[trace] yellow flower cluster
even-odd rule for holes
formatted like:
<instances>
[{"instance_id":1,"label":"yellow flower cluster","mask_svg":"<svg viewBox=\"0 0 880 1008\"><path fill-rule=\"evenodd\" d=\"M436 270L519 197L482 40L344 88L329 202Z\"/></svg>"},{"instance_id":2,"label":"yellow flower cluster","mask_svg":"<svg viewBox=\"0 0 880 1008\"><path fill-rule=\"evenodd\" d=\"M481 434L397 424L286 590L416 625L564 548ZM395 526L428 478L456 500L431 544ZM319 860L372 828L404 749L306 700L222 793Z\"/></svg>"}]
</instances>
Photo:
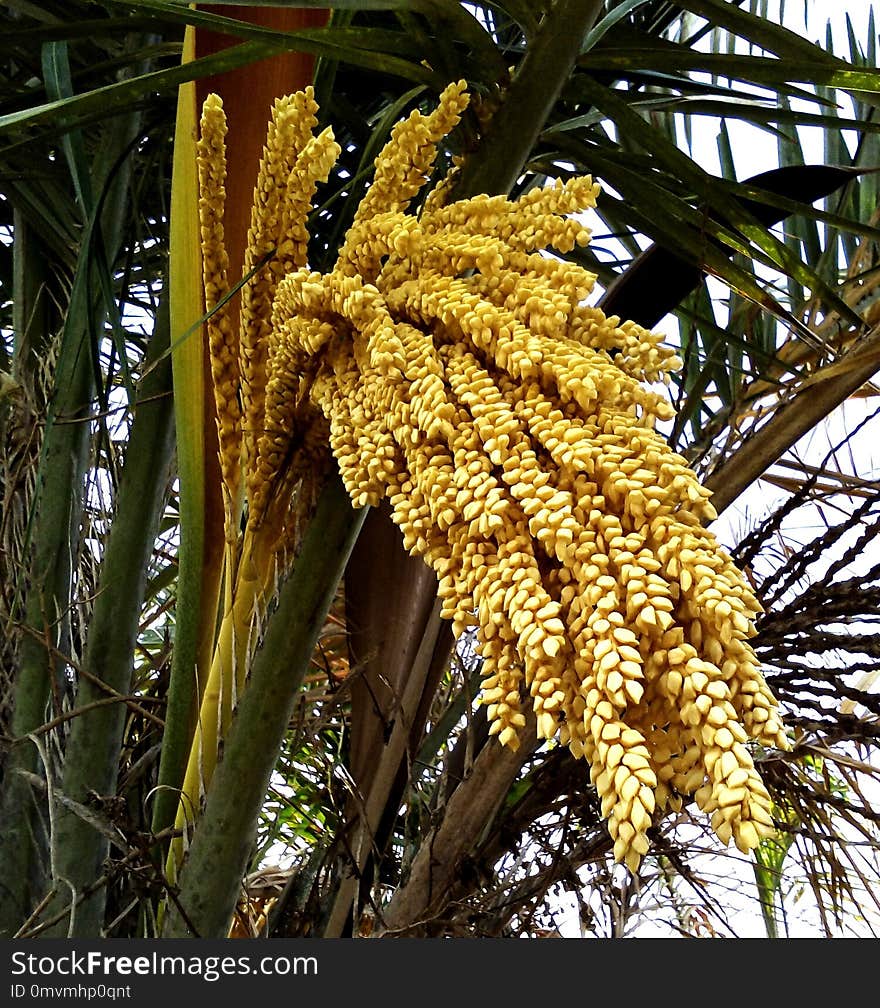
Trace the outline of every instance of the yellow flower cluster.
<instances>
[{"instance_id":1,"label":"yellow flower cluster","mask_svg":"<svg viewBox=\"0 0 880 1008\"><path fill-rule=\"evenodd\" d=\"M225 151L226 118L220 97L211 93L204 102L197 150L200 193L199 210L207 324L219 438L219 452L226 496L227 538L234 543L238 532L237 506L242 474L248 510L248 530L264 541L259 543L261 555L286 545L285 524L290 518L289 492L304 476L311 477L322 461L318 442L327 439L324 419L302 413L299 400L308 362L296 353L297 340L280 343L270 321L276 289L281 278L305 265L308 234L306 223L318 181L325 181L341 150L328 129L314 137L317 107L311 88L276 100L272 109L267 139L259 167L244 261L239 325L234 328L229 311L228 259L224 242L226 158ZM302 329L321 329L322 324L302 319Z\"/></svg>"},{"instance_id":2,"label":"yellow flower cluster","mask_svg":"<svg viewBox=\"0 0 880 1008\"><path fill-rule=\"evenodd\" d=\"M205 291L204 295L220 450L220 459L227 513L231 512L238 486L241 449L241 414L238 392L240 384L238 342L225 298L228 293L228 258L224 238L225 180L226 150L225 145L226 121L219 96L211 94L205 101L198 145L199 207L200 237Z\"/></svg>"},{"instance_id":3,"label":"yellow flower cluster","mask_svg":"<svg viewBox=\"0 0 880 1008\"><path fill-rule=\"evenodd\" d=\"M594 206L598 187L587 177L533 190L516 200L484 196L449 203L449 182L436 187L416 214L408 210L435 165L437 142L452 128L468 102L463 81L447 88L432 114L415 113L397 126L377 161L376 175L330 274L318 274L301 263L276 282L268 338L268 375L285 394L275 399L279 422L266 418L266 438L283 448L285 430L301 426L309 410L321 411L344 483L356 507L388 500L406 547L435 569L444 614L457 632L476 621L484 664L482 694L492 728L503 744L518 747L530 702L540 738L557 740L588 761L614 843L614 856L634 870L648 849L647 831L658 813L692 794L721 839L748 851L773 830L768 797L747 743L786 747L784 729L749 642L759 604L735 566L703 524L714 516L707 492L654 426L673 414L668 398L656 389L680 363L657 335L585 305L596 276L545 251L568 252L590 239L577 215Z\"/></svg>"}]
</instances>

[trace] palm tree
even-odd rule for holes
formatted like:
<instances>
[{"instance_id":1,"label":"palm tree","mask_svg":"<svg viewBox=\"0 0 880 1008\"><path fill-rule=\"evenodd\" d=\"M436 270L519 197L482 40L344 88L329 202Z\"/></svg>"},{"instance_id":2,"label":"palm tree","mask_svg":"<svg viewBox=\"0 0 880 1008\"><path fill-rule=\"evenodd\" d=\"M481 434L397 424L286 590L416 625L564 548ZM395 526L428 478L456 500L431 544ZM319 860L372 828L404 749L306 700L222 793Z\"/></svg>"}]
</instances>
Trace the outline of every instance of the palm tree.
<instances>
[{"instance_id":1,"label":"palm tree","mask_svg":"<svg viewBox=\"0 0 880 1008\"><path fill-rule=\"evenodd\" d=\"M55 3L10 4L3 15L2 198L2 553L0 934L27 936L541 935L555 931L564 901L574 899L583 933L626 935L646 924L686 933L728 933L725 876L742 870L768 935L785 933L794 893L811 891L815 934L858 927L877 877L876 744L879 707L873 690L876 481L847 450L872 423L876 343L877 74L873 17L863 37L810 39L777 23L768 11L722 0L460 4L435 0L192 8L167 0ZM270 264L244 257L252 189L272 98L313 84L318 130L331 125L340 154L317 185L306 253L312 271L330 273L393 126L461 79L472 104L440 146L435 173L412 204L416 213L455 159L454 198L535 193L556 181L590 174L602 183L591 241L559 256L597 275L604 314L663 329L684 360L669 389L677 414L663 431L728 517L758 480L776 495L721 534L764 606L753 644L784 714L791 750L757 746L753 755L773 803L774 830L750 855L725 850L691 800L651 824L648 852L632 872L617 864L606 814L585 762L566 746L540 740L529 718L516 749L496 743L478 694L484 674L476 636L439 615L436 573L406 549L387 503L355 508L330 459L280 480L276 508L293 532L250 586L240 574L249 518L226 475L211 376L210 341L226 305L206 295L197 250L195 116L209 90L222 94L229 121L225 220L230 304L246 298ZM743 122L777 145L774 170L744 173ZM869 404L817 460L802 447L855 402ZM693 129L717 120L720 172L708 172L690 149ZM800 126L822 131L824 164L807 164Z\"/></svg>"}]
</instances>

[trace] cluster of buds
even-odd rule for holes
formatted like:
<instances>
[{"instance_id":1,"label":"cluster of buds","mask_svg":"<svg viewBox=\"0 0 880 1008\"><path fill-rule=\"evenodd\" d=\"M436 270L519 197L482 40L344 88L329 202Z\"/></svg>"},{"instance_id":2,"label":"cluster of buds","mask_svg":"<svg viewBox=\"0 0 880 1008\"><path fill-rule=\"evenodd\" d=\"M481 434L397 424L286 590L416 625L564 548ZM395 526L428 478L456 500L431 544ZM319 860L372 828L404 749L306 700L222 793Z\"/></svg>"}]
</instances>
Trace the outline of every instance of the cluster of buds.
<instances>
[{"instance_id":1,"label":"cluster of buds","mask_svg":"<svg viewBox=\"0 0 880 1008\"><path fill-rule=\"evenodd\" d=\"M264 368L282 395L265 397L264 438L255 449L257 467L286 430L325 429L345 487L357 507L388 501L406 547L436 571L443 614L457 633L476 621L484 666L481 698L500 743L516 748L526 723L523 705L532 704L539 738L557 741L588 762L614 842L614 856L634 870L648 849L647 831L658 813L692 795L721 839L749 851L771 832L770 799L753 762L749 741L786 748L784 729L749 642L760 606L744 579L704 524L715 516L707 492L655 427L673 414L664 384L680 362L658 335L585 304L596 276L560 256L590 241L581 216L594 205L599 187L587 176L532 190L516 200L490 196L450 201L451 181L436 186L415 214L410 208L435 166L438 145L468 104L461 81L445 89L435 110L400 122L377 160L375 176L330 273L315 273L302 261L274 283ZM328 153L332 139L300 140Z\"/></svg>"}]
</instances>

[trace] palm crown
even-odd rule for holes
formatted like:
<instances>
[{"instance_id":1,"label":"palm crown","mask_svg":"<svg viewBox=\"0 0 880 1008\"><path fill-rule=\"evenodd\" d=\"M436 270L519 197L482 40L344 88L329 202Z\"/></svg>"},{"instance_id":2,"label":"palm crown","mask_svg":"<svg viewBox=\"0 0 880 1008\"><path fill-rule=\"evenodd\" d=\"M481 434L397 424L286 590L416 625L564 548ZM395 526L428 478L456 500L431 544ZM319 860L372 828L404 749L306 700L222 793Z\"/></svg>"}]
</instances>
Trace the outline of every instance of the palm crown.
<instances>
[{"instance_id":1,"label":"palm crown","mask_svg":"<svg viewBox=\"0 0 880 1008\"><path fill-rule=\"evenodd\" d=\"M846 401L873 401L876 177L874 29L816 40L724 0L467 5L441 3L227 5L196 10L170 0L115 0L105 3L10 5L3 15L2 284L2 667L2 933L112 935L267 933L538 934L553 920L555 886L578 893L583 926L601 932L617 894L615 855L640 877L614 927L636 926L649 894L664 892L664 916L687 929L697 919L681 888L702 873L708 812L729 807L685 784L692 764L678 766L664 814L644 818L580 760L582 711L549 746L534 732L553 740L568 686L553 673L560 600L592 596L563 563L563 498L533 515L543 543L531 591L551 585L535 640L498 615L498 649L467 626L497 609L477 574L458 579L436 529L455 522L415 498L455 478L443 459L405 450L407 475L395 468L391 435L407 426L445 438L467 407L492 469L519 451L506 416L532 417L528 370L498 367L499 340L459 346L437 326L469 327L431 268L471 295L486 276L486 298L535 330L543 356L581 325L589 352L651 384L624 411L662 417L656 448L687 463L697 504L708 495L722 517L757 479L784 492L729 538L755 632L748 647L763 673L784 715L752 743L748 762L724 773L761 771L761 829L738 835L768 932L775 935L787 876L810 881L823 928L839 929L874 878L869 856L847 857L847 837L876 849L876 814L867 790L878 709L872 688L875 482L843 450L861 431L852 424L817 462L796 448ZM431 134L435 157L407 148L416 175L404 194L373 165L404 122L425 123L455 80L470 94ZM253 185L273 98L296 93L292 123L312 117L314 138L277 135L283 169L251 217ZM736 122L764 131L776 143L777 167L739 179ZM400 330L394 338L350 298L355 274L381 292ZM491 207L509 214L504 275L474 222ZM229 134L208 123L196 148L196 109L216 87L229 114ZM691 137L707 116L718 122L719 173L707 171ZM587 175L601 186L528 221L511 210L579 192ZM283 186L300 215L279 240L272 193ZM564 335L537 309L570 282ZM795 549L789 540L798 517L821 513L825 528ZM823 164L806 164L799 126L822 130ZM507 512L501 481L482 518L491 533ZM595 489L555 474L556 487L580 507ZM631 596L654 583L633 559ZM486 414L472 406L490 386L499 394ZM406 342L421 325L437 346ZM530 430L553 456L535 413ZM228 173L211 173L223 143ZM531 683L536 704L513 703ZM656 366L677 352L680 370Z\"/></svg>"}]
</instances>

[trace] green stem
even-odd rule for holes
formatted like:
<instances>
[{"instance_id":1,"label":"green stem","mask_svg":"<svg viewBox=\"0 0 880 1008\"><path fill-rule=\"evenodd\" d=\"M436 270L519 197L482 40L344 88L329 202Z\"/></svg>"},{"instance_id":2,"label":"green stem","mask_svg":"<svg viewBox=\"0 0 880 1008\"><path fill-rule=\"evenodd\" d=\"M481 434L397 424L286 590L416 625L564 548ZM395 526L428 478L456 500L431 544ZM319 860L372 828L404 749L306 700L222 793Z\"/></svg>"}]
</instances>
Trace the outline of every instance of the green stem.
<instances>
[{"instance_id":1,"label":"green stem","mask_svg":"<svg viewBox=\"0 0 880 1008\"><path fill-rule=\"evenodd\" d=\"M531 42L501 105L492 118L478 151L465 162L455 192L456 199L484 193L491 195L511 192L579 56L584 37L593 26L603 9L603 0L556 0L546 15L535 37Z\"/></svg>"},{"instance_id":2,"label":"green stem","mask_svg":"<svg viewBox=\"0 0 880 1008\"><path fill-rule=\"evenodd\" d=\"M181 870L178 904L168 906L163 937L226 938L254 839L255 826L300 685L367 509L355 512L337 474L332 475L323 491L291 574L280 591L278 606L269 621L262 646L255 656L248 685L239 702L186 859Z\"/></svg>"},{"instance_id":3,"label":"green stem","mask_svg":"<svg viewBox=\"0 0 880 1008\"><path fill-rule=\"evenodd\" d=\"M136 407L119 490L117 510L106 547L74 708L85 708L108 695L102 683L118 694L130 694L134 652L151 555L169 483L173 443L173 425L170 358L161 359L170 345L167 306L163 306L146 359L147 373L139 389L140 405ZM124 703L94 706L72 720L61 791L72 800L87 805L90 794L114 796L126 713ZM101 874L101 866L108 853L108 840L65 805L56 807L53 843L57 893L46 912L50 915L69 904L72 892L80 893ZM65 919L45 933L50 937L101 937L107 888L100 887L77 907L72 925Z\"/></svg>"},{"instance_id":4,"label":"green stem","mask_svg":"<svg viewBox=\"0 0 880 1008\"><path fill-rule=\"evenodd\" d=\"M14 747L2 763L3 791L0 810L5 827L0 836L0 938L13 935L42 891L45 854L45 832L38 828L40 799L32 793L22 774L39 772L39 753L27 740ZM39 367L46 356L52 333L61 328L55 304L55 283L47 250L21 212L16 209L13 220L13 328L15 347L10 368L28 407L20 421L27 424L44 399ZM27 545L28 525L11 533L11 513L6 528L4 575L9 577L7 603L14 612L4 610L0 649L3 683L15 683L11 698L14 712L4 730L14 737L24 737L43 722L48 695L48 684L44 665L21 664L21 632L14 627L15 609L26 588L17 575L29 550ZM16 492L23 513L30 502L26 485L22 480ZM14 415L11 409L3 417L11 423ZM0 430L4 445L9 432Z\"/></svg>"},{"instance_id":5,"label":"green stem","mask_svg":"<svg viewBox=\"0 0 880 1008\"><path fill-rule=\"evenodd\" d=\"M112 287L109 264L116 262L129 198L130 160L127 155L139 121L137 116L109 123L96 150L91 168L89 192L102 194L100 199L76 203L84 225L78 247L73 282L65 309L32 509L33 521L28 533L31 561L20 613L22 628L11 731L15 743L7 764L0 810L0 821L11 826L0 833L0 936L14 933L44 887L48 866L37 854L46 825L39 820L46 803L24 783L26 773L46 773L29 735L45 722L52 702L60 699L68 688L73 573L72 558L78 554L84 480L88 463L98 337L110 308L106 295ZM73 191L81 195L85 165L69 161ZM49 346L54 331L36 335L42 345ZM66 222L55 206L55 225ZM31 210L39 217L46 207ZM30 844L31 854L18 848ZM51 266L58 268L58 259L53 256Z\"/></svg>"},{"instance_id":6,"label":"green stem","mask_svg":"<svg viewBox=\"0 0 880 1008\"><path fill-rule=\"evenodd\" d=\"M195 146L196 99L194 85L182 88L178 100L172 173L169 258L172 341L175 346L172 358L175 387L180 530L176 600L175 636L157 788L154 797L152 829L156 835L173 826L178 810L187 765L212 658L222 558L222 514L219 465L216 449L215 414L210 373L201 325L182 340L204 308L200 256L193 257L193 237L199 227L196 201L197 177ZM187 32L184 61L193 57L194 36ZM164 852L157 852L157 866L164 860Z\"/></svg>"},{"instance_id":7,"label":"green stem","mask_svg":"<svg viewBox=\"0 0 880 1008\"><path fill-rule=\"evenodd\" d=\"M33 505L35 517L30 535L31 565L23 602L22 629L15 682L10 733L16 741L6 761L0 819L5 824L0 834L0 936L11 937L29 912L37 894L43 889L46 866L41 857L45 827L39 818L43 800L32 792L22 773L43 774L38 752L27 737L45 722L55 685L63 685L65 665L62 658L68 643L66 628L69 617L72 544L79 526L80 494L88 456L88 417L92 392L91 360L88 345L89 326L83 323L76 332L69 312L55 379L55 396L47 420ZM76 286L71 301L83 292Z\"/></svg>"}]
</instances>

